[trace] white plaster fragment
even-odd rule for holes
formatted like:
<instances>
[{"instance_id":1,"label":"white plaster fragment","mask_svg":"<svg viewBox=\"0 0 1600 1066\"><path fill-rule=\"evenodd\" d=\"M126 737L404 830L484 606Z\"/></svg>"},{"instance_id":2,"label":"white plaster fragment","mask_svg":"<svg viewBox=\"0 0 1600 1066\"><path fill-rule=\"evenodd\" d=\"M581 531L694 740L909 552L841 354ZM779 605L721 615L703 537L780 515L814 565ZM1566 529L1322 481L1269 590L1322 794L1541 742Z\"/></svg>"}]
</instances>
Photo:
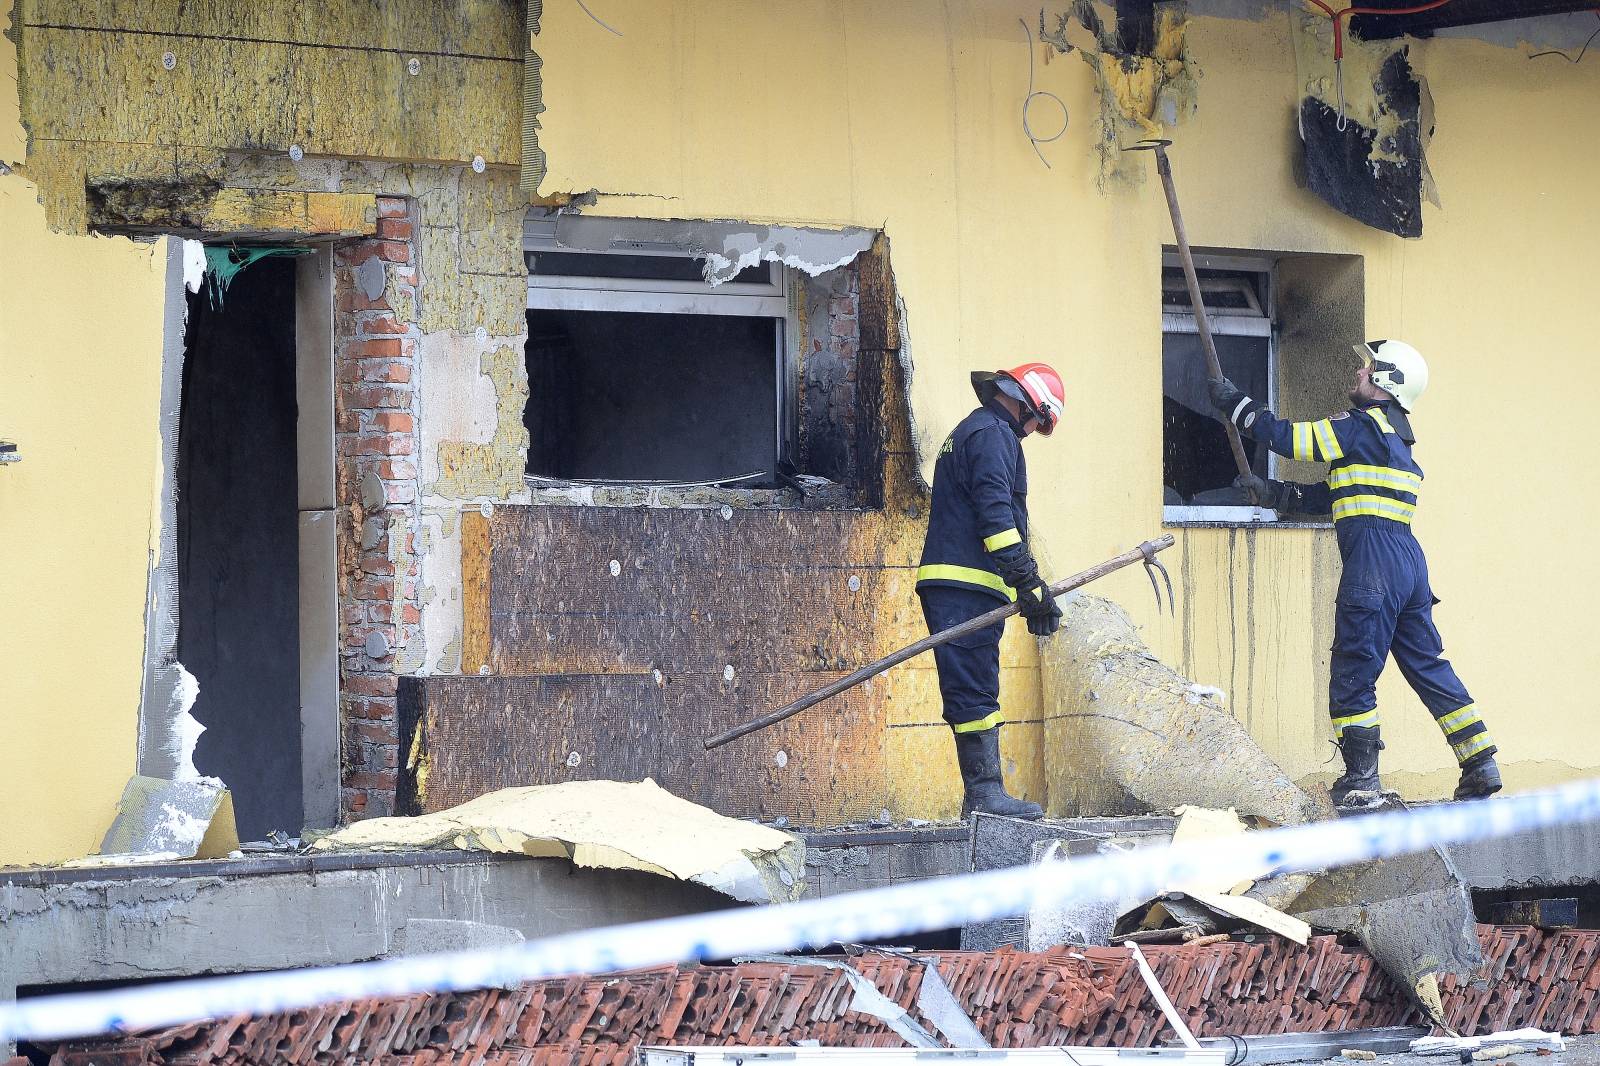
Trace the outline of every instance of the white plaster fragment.
<instances>
[{"instance_id":1,"label":"white plaster fragment","mask_svg":"<svg viewBox=\"0 0 1600 1066\"><path fill-rule=\"evenodd\" d=\"M199 695L198 681L181 663L177 663L178 680L172 698L175 708L169 742L170 748L168 753L174 766L173 780L197 781L202 779L192 760L198 740L206 728L190 713Z\"/></svg>"},{"instance_id":2,"label":"white plaster fragment","mask_svg":"<svg viewBox=\"0 0 1600 1066\"><path fill-rule=\"evenodd\" d=\"M182 264L184 285L188 292L198 294L203 281L206 265L204 246L201 242L187 239L182 242Z\"/></svg>"}]
</instances>

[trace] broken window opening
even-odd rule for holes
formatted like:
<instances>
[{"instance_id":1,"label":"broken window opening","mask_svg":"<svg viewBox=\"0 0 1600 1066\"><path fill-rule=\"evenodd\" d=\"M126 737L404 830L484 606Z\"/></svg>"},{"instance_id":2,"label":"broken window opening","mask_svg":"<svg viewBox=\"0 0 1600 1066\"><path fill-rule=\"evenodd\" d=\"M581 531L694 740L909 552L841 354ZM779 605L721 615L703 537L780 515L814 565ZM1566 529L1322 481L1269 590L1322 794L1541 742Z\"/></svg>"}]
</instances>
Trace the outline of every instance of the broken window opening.
<instances>
[{"instance_id":1,"label":"broken window opening","mask_svg":"<svg viewBox=\"0 0 1600 1066\"><path fill-rule=\"evenodd\" d=\"M1194 311L1176 254L1166 253L1162 266L1163 382L1163 518L1169 522L1254 522L1274 520L1275 513L1254 507L1232 483L1237 473L1224 426L1209 402L1206 365ZM1247 394L1276 402L1276 380L1273 351L1270 260L1197 255L1196 270L1222 372ZM1270 476L1270 460L1264 448L1245 438L1253 472L1262 477Z\"/></svg>"},{"instance_id":2,"label":"broken window opening","mask_svg":"<svg viewBox=\"0 0 1600 1066\"><path fill-rule=\"evenodd\" d=\"M681 240L656 240L661 222L584 219L610 226L610 239L579 247L563 245L553 219L530 219L523 234L528 286L526 365L529 379L527 480L541 502L601 502L634 503L658 505L724 503L740 506L853 506L859 452L855 362L858 348L856 267L852 261L812 276L775 262L719 262L720 284L708 281L711 254L693 245L693 223L683 224Z\"/></svg>"},{"instance_id":3,"label":"broken window opening","mask_svg":"<svg viewBox=\"0 0 1600 1066\"><path fill-rule=\"evenodd\" d=\"M1274 255L1197 252L1196 270L1223 373L1248 395L1264 400L1281 418L1320 419L1345 408L1355 362L1343 353L1363 336L1363 287L1361 258L1342 254ZM1323 516L1282 515L1255 506L1232 484L1237 474L1221 417L1210 404L1205 361L1192 306L1176 252L1167 248L1162 263L1163 395L1163 519L1170 524L1327 524ZM1309 483L1325 476L1325 464L1294 462L1271 454L1264 445L1244 436L1246 452L1256 476Z\"/></svg>"}]
</instances>

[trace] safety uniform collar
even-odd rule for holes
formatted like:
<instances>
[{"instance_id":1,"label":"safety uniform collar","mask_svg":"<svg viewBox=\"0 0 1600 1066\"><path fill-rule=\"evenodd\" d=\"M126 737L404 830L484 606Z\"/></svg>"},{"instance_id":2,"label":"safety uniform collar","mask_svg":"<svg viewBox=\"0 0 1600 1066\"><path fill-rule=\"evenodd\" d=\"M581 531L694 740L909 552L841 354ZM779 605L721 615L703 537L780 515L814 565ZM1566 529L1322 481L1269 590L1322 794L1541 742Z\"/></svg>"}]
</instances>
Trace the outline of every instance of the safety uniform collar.
<instances>
[{"instance_id":1,"label":"safety uniform collar","mask_svg":"<svg viewBox=\"0 0 1600 1066\"><path fill-rule=\"evenodd\" d=\"M1395 427L1395 434L1402 440L1410 445L1416 442L1416 434L1411 427L1411 419L1397 400L1386 400L1378 405L1384 409L1384 415L1389 416L1389 425Z\"/></svg>"},{"instance_id":2,"label":"safety uniform collar","mask_svg":"<svg viewBox=\"0 0 1600 1066\"><path fill-rule=\"evenodd\" d=\"M985 409L994 414L1007 424L1019 440L1023 439L1025 435L1022 423L1001 403L997 397L992 397L984 405Z\"/></svg>"},{"instance_id":3,"label":"safety uniform collar","mask_svg":"<svg viewBox=\"0 0 1600 1066\"><path fill-rule=\"evenodd\" d=\"M1368 410L1380 407L1385 417L1396 433L1408 445L1415 444L1415 435L1409 420L1408 414L1398 402L1393 400L1387 400L1380 403L1372 403L1363 405L1363 410Z\"/></svg>"}]
</instances>

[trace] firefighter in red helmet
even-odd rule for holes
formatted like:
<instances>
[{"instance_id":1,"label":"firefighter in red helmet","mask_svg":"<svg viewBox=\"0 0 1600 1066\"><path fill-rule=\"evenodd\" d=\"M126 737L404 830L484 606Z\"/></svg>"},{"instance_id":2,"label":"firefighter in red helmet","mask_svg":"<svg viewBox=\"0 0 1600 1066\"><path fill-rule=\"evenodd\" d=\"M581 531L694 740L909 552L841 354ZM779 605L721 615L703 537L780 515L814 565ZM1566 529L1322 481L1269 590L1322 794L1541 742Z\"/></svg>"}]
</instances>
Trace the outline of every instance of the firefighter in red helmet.
<instances>
[{"instance_id":1,"label":"firefighter in red helmet","mask_svg":"<svg viewBox=\"0 0 1600 1066\"><path fill-rule=\"evenodd\" d=\"M981 405L960 422L941 446L935 468L929 524L915 584L930 632L939 632L994 609L998 604L1019 601L1030 633L1049 637L1059 628L1061 613L1029 550L1026 503L1027 479L1021 441L1031 433L1052 434L1063 412L1064 391L1060 377L1049 365L1033 361L1009 370L971 374ZM934 649L945 721L952 727L964 789L963 818L975 811L1024 818L1041 817L1039 805L1009 796L1003 785L998 739L1002 717L999 705L999 647L1003 624L997 624Z\"/></svg>"}]
</instances>

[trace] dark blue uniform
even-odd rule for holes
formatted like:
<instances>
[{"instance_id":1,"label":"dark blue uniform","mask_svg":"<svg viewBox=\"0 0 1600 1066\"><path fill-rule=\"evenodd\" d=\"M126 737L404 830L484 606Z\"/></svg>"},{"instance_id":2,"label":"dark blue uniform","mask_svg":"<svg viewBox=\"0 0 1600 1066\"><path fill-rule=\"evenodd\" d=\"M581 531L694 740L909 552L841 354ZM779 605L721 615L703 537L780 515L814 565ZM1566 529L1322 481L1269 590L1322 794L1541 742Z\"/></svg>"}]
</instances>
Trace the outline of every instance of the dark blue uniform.
<instances>
[{"instance_id":1,"label":"dark blue uniform","mask_svg":"<svg viewBox=\"0 0 1600 1066\"><path fill-rule=\"evenodd\" d=\"M941 447L935 466L929 522L916 585L930 633L951 627L1016 599L1016 592L1003 577L998 554L1027 544L1026 467L1020 441L1010 424L995 411L980 406L959 423ZM1003 720L999 708L999 645L1004 625L1000 623L939 647L934 651L946 721L959 733L977 732L999 726Z\"/></svg>"},{"instance_id":2,"label":"dark blue uniform","mask_svg":"<svg viewBox=\"0 0 1600 1066\"><path fill-rule=\"evenodd\" d=\"M1404 676L1436 720L1459 763L1487 759L1497 751L1475 704L1443 653L1442 640L1432 620L1433 597L1425 557L1410 528L1424 474L1413 458L1404 413L1389 404L1369 405L1315 422L1288 422L1251 400L1231 413L1238 426L1287 458L1331 463L1325 484L1293 486L1300 498L1292 510L1333 515L1343 568L1337 599L1328 706L1337 738L1350 729L1379 729L1374 686L1391 651Z\"/></svg>"}]
</instances>

